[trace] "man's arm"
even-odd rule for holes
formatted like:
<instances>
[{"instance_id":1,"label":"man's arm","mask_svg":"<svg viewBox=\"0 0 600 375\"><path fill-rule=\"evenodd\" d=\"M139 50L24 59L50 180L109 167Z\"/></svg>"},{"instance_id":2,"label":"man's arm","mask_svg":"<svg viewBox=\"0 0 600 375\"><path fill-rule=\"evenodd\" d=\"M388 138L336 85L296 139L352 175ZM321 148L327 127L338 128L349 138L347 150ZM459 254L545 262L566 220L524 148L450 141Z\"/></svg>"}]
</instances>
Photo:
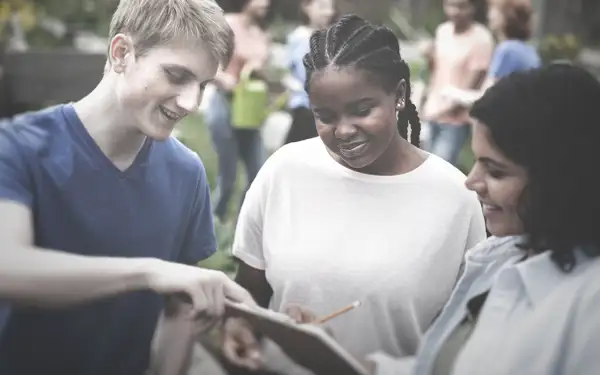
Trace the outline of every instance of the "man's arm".
<instances>
[{"instance_id":1,"label":"man's arm","mask_svg":"<svg viewBox=\"0 0 600 375\"><path fill-rule=\"evenodd\" d=\"M133 291L150 290L163 294L182 293L189 296L196 310L206 310L217 315L222 312L225 297L249 303L254 303L248 293L220 272L148 258L128 258L83 256L59 251L34 247L30 242L32 230L31 210L20 203L3 200L0 204L0 298L33 306L57 307L81 303Z\"/></svg>"},{"instance_id":2,"label":"man's arm","mask_svg":"<svg viewBox=\"0 0 600 375\"><path fill-rule=\"evenodd\" d=\"M18 134L29 131L24 124L11 124L0 128L0 299L37 306L64 306L139 290L150 290L162 294L182 293L190 297L195 310L204 310L208 313L220 314L224 308L225 297L246 302L253 303L248 293L220 272L182 265L155 259L141 259L109 257L91 257L61 252L59 248L54 250L37 248L34 243L34 227L32 211L35 204L35 193L29 163L37 162L37 156L27 148L33 142L24 142Z\"/></svg>"}]
</instances>

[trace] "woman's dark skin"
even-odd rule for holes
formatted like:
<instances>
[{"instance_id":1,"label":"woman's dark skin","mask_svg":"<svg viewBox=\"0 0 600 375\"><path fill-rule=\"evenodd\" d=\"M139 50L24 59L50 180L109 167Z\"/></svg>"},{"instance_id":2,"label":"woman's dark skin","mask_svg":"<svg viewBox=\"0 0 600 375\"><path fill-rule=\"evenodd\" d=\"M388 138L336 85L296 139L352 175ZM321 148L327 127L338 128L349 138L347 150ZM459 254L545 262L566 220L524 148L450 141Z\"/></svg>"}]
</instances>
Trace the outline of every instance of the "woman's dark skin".
<instances>
[{"instance_id":1,"label":"woman's dark skin","mask_svg":"<svg viewBox=\"0 0 600 375\"><path fill-rule=\"evenodd\" d=\"M263 308L268 308L268 306L273 294L272 288L267 281L265 271L256 269L249 266L243 262L238 262L238 268L235 280L239 285L243 285L250 293L256 302Z\"/></svg>"}]
</instances>

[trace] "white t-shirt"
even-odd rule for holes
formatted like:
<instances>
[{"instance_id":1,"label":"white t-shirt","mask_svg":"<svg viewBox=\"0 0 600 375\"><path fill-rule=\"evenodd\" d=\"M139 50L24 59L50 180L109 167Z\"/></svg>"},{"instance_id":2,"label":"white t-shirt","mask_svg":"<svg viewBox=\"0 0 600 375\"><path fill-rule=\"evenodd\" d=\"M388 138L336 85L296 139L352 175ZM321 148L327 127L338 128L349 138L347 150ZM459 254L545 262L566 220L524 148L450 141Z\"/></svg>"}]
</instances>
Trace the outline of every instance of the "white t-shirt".
<instances>
[{"instance_id":1,"label":"white t-shirt","mask_svg":"<svg viewBox=\"0 0 600 375\"><path fill-rule=\"evenodd\" d=\"M415 354L424 333L449 297L458 275L465 251L487 237L480 205L474 193L468 191L464 185L465 176L449 163L433 155L412 172L395 176L379 176L363 174L343 167L332 158L319 138L288 144L271 156L260 171L247 194L239 217L232 253L251 267L265 271L267 279L274 292L270 305L273 310L283 311L288 304L301 304L322 317L359 300L361 306L328 322L339 343L360 359L378 349L396 357Z\"/></svg>"}]
</instances>

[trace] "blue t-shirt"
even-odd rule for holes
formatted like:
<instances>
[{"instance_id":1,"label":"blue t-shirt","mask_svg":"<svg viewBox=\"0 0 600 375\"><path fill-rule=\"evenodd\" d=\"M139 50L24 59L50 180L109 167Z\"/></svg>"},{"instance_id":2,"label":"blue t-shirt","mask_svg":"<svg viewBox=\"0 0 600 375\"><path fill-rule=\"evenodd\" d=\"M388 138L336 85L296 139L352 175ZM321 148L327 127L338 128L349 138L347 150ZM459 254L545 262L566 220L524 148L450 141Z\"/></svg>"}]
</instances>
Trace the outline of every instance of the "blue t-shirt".
<instances>
[{"instance_id":1,"label":"blue t-shirt","mask_svg":"<svg viewBox=\"0 0 600 375\"><path fill-rule=\"evenodd\" d=\"M129 169L121 171L114 166L89 135L71 105L62 105L42 111L19 116L8 126L0 127L0 199L7 199L27 205L32 210L36 245L84 255L129 257L152 257L189 264L194 264L214 253L216 249L208 186L204 168L199 157L173 138L161 142L148 140ZM150 292L138 292L59 310L44 310L13 307L0 340L0 375L37 375L44 374L77 375L142 375L148 366L151 342L162 304L162 297Z\"/></svg>"},{"instance_id":2,"label":"blue t-shirt","mask_svg":"<svg viewBox=\"0 0 600 375\"><path fill-rule=\"evenodd\" d=\"M537 68L541 66L541 60L535 48L532 46L520 40L507 40L500 43L496 48L494 52L488 73L489 76L495 79L500 79L514 72Z\"/></svg>"}]
</instances>

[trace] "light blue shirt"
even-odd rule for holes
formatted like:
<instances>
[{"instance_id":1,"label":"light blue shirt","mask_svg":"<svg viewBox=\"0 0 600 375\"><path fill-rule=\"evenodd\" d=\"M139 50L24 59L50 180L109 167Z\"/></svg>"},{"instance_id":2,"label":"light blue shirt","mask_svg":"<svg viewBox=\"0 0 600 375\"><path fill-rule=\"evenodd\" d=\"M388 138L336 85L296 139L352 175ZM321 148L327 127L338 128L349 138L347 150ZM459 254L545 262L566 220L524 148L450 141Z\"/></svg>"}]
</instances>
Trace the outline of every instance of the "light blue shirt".
<instances>
[{"instance_id":1,"label":"light blue shirt","mask_svg":"<svg viewBox=\"0 0 600 375\"><path fill-rule=\"evenodd\" d=\"M500 79L514 72L533 69L541 66L541 60L535 48L525 42L518 40L507 40L502 42L495 48L488 72L488 76L496 79Z\"/></svg>"},{"instance_id":2,"label":"light blue shirt","mask_svg":"<svg viewBox=\"0 0 600 375\"><path fill-rule=\"evenodd\" d=\"M428 331L417 356L403 359L395 359L383 354L376 354L371 357L377 364L377 375L430 375L441 346L466 316L468 300L488 290L489 294L480 314L473 333L457 357L451 375L599 375L600 369L600 258L590 259L581 252L577 253L577 265L571 273L564 273L553 263L549 251L520 262L524 254L516 245L521 239L517 237L489 238L467 253L465 270L444 310Z\"/></svg>"},{"instance_id":3,"label":"light blue shirt","mask_svg":"<svg viewBox=\"0 0 600 375\"><path fill-rule=\"evenodd\" d=\"M303 59L306 54L310 52L310 40L311 32L309 28L305 26L299 26L287 37L287 52L289 63L290 75L304 86L306 78L306 71L303 63ZM309 108L309 99L308 95L304 89L300 90L292 90L288 102L288 106L291 110L300 107Z\"/></svg>"}]
</instances>

